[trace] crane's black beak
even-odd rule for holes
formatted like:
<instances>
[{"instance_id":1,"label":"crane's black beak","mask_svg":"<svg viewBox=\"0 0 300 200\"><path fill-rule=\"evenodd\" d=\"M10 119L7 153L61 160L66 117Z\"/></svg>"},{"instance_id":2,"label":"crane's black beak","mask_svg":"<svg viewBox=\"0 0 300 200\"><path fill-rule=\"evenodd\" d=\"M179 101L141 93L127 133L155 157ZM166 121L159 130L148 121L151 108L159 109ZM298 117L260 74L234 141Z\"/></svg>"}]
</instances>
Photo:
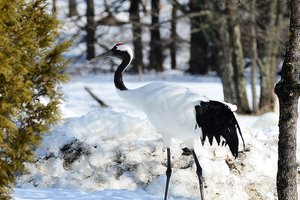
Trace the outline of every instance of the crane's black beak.
<instances>
[{"instance_id":1,"label":"crane's black beak","mask_svg":"<svg viewBox=\"0 0 300 200\"><path fill-rule=\"evenodd\" d=\"M112 56L112 51L110 50L102 54L98 55L94 58L88 61L91 63L94 63L101 59L102 59L106 57Z\"/></svg>"}]
</instances>

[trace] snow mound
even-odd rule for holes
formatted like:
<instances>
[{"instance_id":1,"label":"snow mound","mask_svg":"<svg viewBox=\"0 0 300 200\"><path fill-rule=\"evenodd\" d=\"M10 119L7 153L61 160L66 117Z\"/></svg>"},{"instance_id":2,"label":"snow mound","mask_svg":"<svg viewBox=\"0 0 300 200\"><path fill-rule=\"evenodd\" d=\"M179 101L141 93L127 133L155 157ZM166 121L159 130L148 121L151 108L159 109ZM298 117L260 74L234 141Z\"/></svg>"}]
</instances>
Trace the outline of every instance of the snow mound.
<instances>
[{"instance_id":1,"label":"snow mound","mask_svg":"<svg viewBox=\"0 0 300 200\"><path fill-rule=\"evenodd\" d=\"M279 132L278 125L279 116L278 113L273 112L269 112L262 115L252 124L251 129L251 134L258 139L262 140L266 140L270 138L271 137L278 137Z\"/></svg>"},{"instance_id":2,"label":"snow mound","mask_svg":"<svg viewBox=\"0 0 300 200\"><path fill-rule=\"evenodd\" d=\"M80 117L67 119L45 136L41 145L36 151L37 161L33 164L27 164L30 173L22 175L17 178L17 187L28 188L61 188L73 190L79 190L94 192L98 197L110 193L120 194L124 189L129 196L130 191L135 191L133 196L143 192L143 197L149 199L162 198L164 194L166 162L166 153L160 136L154 130L147 120L122 112L118 112L108 109L98 109ZM207 199L231 199L235 200L260 198L270 200L276 199L276 189L275 185L277 154L277 137L268 133L276 122L274 114L267 114L262 116L251 125L248 117L238 117L246 143L246 151L239 154L238 158L234 159L230 153L228 147L217 146L216 142L210 147L207 142L203 147L199 141L195 141L195 149L202 167L205 181L205 195ZM171 150L173 171L169 191L171 199L199 199L199 189L195 165L191 156L182 155L184 145L175 139ZM264 140L254 134L255 127L259 133L266 129ZM109 199L118 199L113 195ZM270 168L265 166L275 166ZM96 193L102 191L104 193Z\"/></svg>"},{"instance_id":3,"label":"snow mound","mask_svg":"<svg viewBox=\"0 0 300 200\"><path fill-rule=\"evenodd\" d=\"M161 198L157 196L149 194L142 190L131 191L125 190L109 190L111 189L100 191L95 191L91 192L71 189L58 189L48 188L44 189L28 188L24 189L20 188L16 188L14 192L14 200L39 200L43 199L60 200L94 200L92 199L99 200L119 200L121 199L140 200L142 196L144 200L161 200Z\"/></svg>"}]
</instances>

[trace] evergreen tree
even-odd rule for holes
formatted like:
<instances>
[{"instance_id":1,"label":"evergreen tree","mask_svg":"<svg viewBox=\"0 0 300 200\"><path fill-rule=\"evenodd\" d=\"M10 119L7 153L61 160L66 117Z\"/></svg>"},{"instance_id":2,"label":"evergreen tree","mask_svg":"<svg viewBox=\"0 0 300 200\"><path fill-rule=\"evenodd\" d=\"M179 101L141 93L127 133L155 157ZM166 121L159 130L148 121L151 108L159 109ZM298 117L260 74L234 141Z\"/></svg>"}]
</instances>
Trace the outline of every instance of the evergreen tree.
<instances>
[{"instance_id":1,"label":"evergreen tree","mask_svg":"<svg viewBox=\"0 0 300 200\"><path fill-rule=\"evenodd\" d=\"M24 163L33 161L33 150L39 143L45 131L59 119L59 112L58 105L63 97L59 87L60 82L67 80L64 70L68 62L61 54L71 45L69 41L57 44L56 40L59 34L59 28L60 24L56 17L49 12L46 0L34 0L30 1L22 0L1 0L0 3L0 109L0 199L9 199L10 190L14 182L14 176L18 173L22 173L26 171Z\"/></svg>"}]
</instances>

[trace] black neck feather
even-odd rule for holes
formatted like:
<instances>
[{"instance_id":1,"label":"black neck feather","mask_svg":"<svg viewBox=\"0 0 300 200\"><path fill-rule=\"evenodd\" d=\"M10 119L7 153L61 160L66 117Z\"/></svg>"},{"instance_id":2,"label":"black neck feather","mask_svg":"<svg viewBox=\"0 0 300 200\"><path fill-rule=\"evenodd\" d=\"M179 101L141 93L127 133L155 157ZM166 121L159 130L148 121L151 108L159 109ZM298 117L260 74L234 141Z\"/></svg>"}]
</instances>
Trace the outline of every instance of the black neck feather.
<instances>
[{"instance_id":1,"label":"black neck feather","mask_svg":"<svg viewBox=\"0 0 300 200\"><path fill-rule=\"evenodd\" d=\"M114 83L116 88L122 91L125 90L127 90L127 88L124 84L123 79L123 73L126 68L130 63L130 61L131 59L129 54L127 53L125 53L121 55L122 59L122 63L120 64L115 72L114 77Z\"/></svg>"}]
</instances>

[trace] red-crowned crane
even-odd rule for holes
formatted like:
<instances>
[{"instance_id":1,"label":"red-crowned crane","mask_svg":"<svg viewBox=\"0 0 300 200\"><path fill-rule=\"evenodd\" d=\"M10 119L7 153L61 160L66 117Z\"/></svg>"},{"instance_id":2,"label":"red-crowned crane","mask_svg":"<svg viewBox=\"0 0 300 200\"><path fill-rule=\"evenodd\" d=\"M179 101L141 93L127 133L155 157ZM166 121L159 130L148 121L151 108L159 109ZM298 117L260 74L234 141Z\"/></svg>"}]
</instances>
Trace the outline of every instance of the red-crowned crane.
<instances>
[{"instance_id":1,"label":"red-crowned crane","mask_svg":"<svg viewBox=\"0 0 300 200\"><path fill-rule=\"evenodd\" d=\"M172 170L171 165L170 149L172 137L182 141L192 153L197 169L196 171L199 182L201 199L204 200L202 169L200 165L196 154L194 150L193 140L200 138L203 144L207 136L211 145L214 137L219 145L221 140L229 145L230 150L234 157L237 157L239 142L237 131L238 130L244 145L244 142L239 125L233 112L227 104L216 101L208 100L193 92L187 88L159 82L151 83L136 89L129 89L124 85L123 78L123 73L127 66L131 63L133 56L132 50L126 44L118 43L110 50L96 57L91 61L94 62L104 57L113 56L123 60L115 72L114 77L114 84L120 97L127 101L134 106L144 112L151 123L162 136L163 142L167 149L167 162L165 195L163 199L167 199L170 178Z\"/></svg>"}]
</instances>

